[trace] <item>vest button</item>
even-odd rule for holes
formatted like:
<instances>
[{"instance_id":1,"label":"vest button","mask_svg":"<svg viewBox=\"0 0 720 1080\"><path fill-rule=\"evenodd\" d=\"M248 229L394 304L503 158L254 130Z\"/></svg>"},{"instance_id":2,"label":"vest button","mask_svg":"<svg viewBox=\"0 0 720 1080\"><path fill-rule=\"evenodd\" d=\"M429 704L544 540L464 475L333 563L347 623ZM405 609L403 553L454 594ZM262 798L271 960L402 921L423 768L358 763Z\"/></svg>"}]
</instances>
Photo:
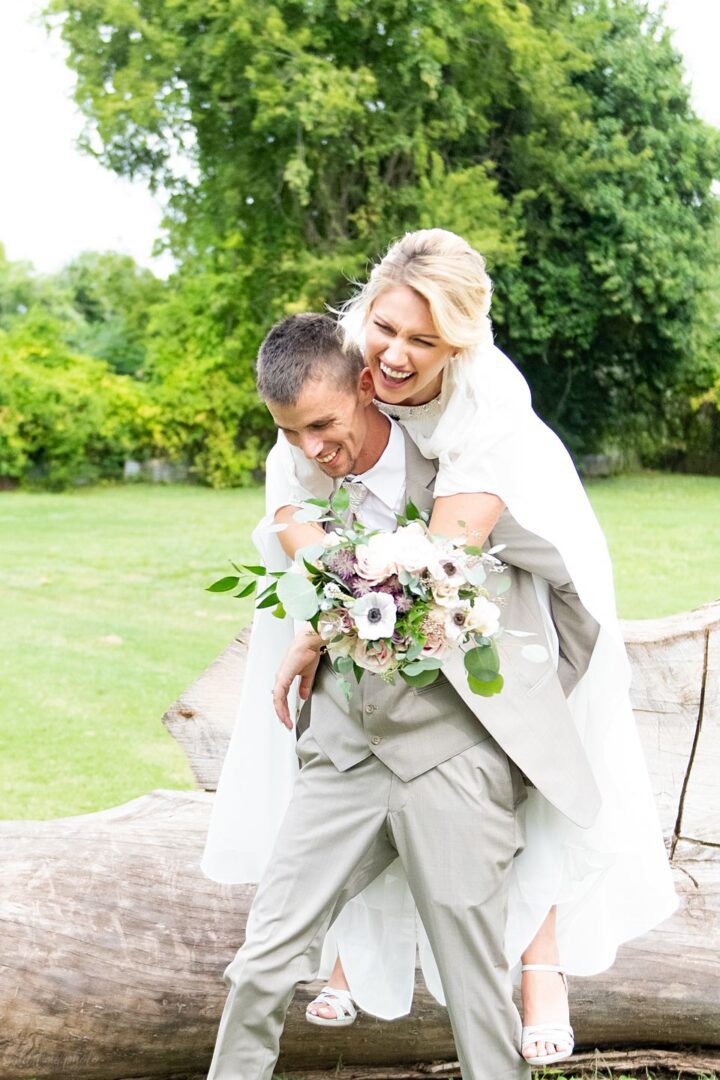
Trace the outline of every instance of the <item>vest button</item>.
<instances>
[{"instance_id":1,"label":"vest button","mask_svg":"<svg viewBox=\"0 0 720 1080\"><path fill-rule=\"evenodd\" d=\"M377 706L373 704L366 704L365 708L365 712L368 714L372 714L373 713L377 710Z\"/></svg>"},{"instance_id":2,"label":"vest button","mask_svg":"<svg viewBox=\"0 0 720 1080\"><path fill-rule=\"evenodd\" d=\"M376 745L380 743L382 741L381 737L376 735L371 737L370 741L372 745Z\"/></svg>"}]
</instances>

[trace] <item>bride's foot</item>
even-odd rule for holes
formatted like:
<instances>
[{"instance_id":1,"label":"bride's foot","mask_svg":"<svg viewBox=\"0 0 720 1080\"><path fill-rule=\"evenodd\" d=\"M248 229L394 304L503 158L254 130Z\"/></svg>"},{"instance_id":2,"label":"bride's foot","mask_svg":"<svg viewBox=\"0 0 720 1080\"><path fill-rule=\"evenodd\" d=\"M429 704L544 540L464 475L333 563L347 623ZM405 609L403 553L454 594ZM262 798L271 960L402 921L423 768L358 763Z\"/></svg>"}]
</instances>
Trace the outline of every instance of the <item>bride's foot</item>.
<instances>
[{"instance_id":1,"label":"bride's foot","mask_svg":"<svg viewBox=\"0 0 720 1080\"><path fill-rule=\"evenodd\" d=\"M571 1055L574 1043L572 1029L569 1024L569 1006L565 981L561 971L553 965L536 965L541 968L548 967L556 970L533 970L535 965L523 965L521 987L523 1011L523 1056L534 1064L550 1064ZM536 1040L530 1041L534 1035Z\"/></svg>"},{"instance_id":2,"label":"bride's foot","mask_svg":"<svg viewBox=\"0 0 720 1080\"><path fill-rule=\"evenodd\" d=\"M306 1018L308 1022L324 1026L341 1027L347 1026L353 1023L358 1015L349 990L332 987L328 984L312 1002L306 1008Z\"/></svg>"},{"instance_id":3,"label":"bride's foot","mask_svg":"<svg viewBox=\"0 0 720 1080\"><path fill-rule=\"evenodd\" d=\"M322 1024L326 1022L328 1026L346 1026L352 1023L356 1017L356 1010L350 994L348 985L341 962L338 955L326 985L323 990L308 1006L306 1012L306 1018L309 1022Z\"/></svg>"}]
</instances>

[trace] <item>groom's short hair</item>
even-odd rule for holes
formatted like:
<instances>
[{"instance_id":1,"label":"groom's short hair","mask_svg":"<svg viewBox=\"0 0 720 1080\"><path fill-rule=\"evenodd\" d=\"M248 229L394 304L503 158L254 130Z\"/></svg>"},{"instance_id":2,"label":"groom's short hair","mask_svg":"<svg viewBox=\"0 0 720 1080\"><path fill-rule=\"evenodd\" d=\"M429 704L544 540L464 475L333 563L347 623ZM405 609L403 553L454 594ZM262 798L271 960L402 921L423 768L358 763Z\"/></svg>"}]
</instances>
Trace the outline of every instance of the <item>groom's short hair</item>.
<instances>
[{"instance_id":1,"label":"groom's short hair","mask_svg":"<svg viewBox=\"0 0 720 1080\"><path fill-rule=\"evenodd\" d=\"M319 378L330 377L337 386L352 392L356 389L358 377L364 366L363 355L355 345L343 346L342 334L334 320L327 315L316 313L303 313L290 316L273 326L260 346L257 359L257 389L263 400L283 405L295 405L306 383Z\"/></svg>"}]
</instances>

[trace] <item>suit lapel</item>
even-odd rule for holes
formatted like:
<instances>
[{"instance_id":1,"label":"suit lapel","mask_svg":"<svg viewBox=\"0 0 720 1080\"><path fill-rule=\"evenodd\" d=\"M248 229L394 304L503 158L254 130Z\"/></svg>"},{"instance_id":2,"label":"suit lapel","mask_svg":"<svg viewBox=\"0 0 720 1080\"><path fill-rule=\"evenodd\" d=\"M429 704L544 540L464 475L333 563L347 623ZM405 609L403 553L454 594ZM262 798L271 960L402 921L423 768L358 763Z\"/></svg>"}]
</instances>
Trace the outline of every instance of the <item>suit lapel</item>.
<instances>
[{"instance_id":1,"label":"suit lapel","mask_svg":"<svg viewBox=\"0 0 720 1080\"><path fill-rule=\"evenodd\" d=\"M437 472L436 462L425 458L420 452L414 442L401 425L405 446L406 492L406 502L411 501L420 510L428 512L432 510L434 499L433 489Z\"/></svg>"}]
</instances>

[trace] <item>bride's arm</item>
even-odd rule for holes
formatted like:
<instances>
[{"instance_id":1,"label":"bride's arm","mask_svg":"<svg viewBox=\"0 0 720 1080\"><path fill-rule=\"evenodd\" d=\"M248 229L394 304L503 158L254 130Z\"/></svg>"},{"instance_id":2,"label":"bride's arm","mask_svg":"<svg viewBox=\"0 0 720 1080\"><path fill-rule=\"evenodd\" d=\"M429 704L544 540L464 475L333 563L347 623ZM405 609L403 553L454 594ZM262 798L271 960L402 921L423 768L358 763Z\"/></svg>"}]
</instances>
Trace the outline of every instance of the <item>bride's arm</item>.
<instances>
[{"instance_id":1,"label":"bride's arm","mask_svg":"<svg viewBox=\"0 0 720 1080\"><path fill-rule=\"evenodd\" d=\"M292 560L300 548L318 543L324 535L322 527L313 522L299 523L294 520L294 515L300 508L300 504L307 499L328 496L324 487L328 482L316 467L306 464L301 478L297 471L305 463L297 461L292 448L283 435L279 432L277 442L268 455L266 462L266 522L286 526L283 530L277 532L277 538L285 554Z\"/></svg>"},{"instance_id":2,"label":"bride's arm","mask_svg":"<svg viewBox=\"0 0 720 1080\"><path fill-rule=\"evenodd\" d=\"M452 538L464 535L469 544L482 545L494 527L505 507L504 502L494 494L484 493L462 493L436 497L429 524L430 532Z\"/></svg>"},{"instance_id":3,"label":"bride's arm","mask_svg":"<svg viewBox=\"0 0 720 1080\"><path fill-rule=\"evenodd\" d=\"M299 523L294 520L294 514L301 508L296 505L286 505L277 510L274 516L275 524L282 524L286 526L283 530L278 533L278 538L283 549L292 561L299 549L320 542L325 535L321 526L314 522Z\"/></svg>"}]
</instances>

